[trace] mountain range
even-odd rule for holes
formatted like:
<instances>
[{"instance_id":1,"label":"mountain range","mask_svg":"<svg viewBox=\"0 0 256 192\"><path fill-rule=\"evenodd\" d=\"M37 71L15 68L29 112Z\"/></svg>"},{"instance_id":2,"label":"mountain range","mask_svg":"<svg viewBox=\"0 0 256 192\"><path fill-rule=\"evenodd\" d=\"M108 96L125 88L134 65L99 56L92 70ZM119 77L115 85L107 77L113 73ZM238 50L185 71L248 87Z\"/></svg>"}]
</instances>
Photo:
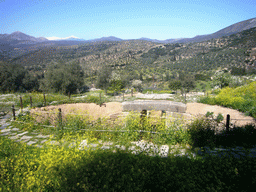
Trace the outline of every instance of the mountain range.
<instances>
[{"instance_id":1,"label":"mountain range","mask_svg":"<svg viewBox=\"0 0 256 192\"><path fill-rule=\"evenodd\" d=\"M157 43L182 43L197 42L209 40L215 38L219 38L223 36L226 36L234 34L248 29L256 27L256 18L252 18L252 19L247 20L236 23L218 31L214 33L206 35L202 35L196 36L192 38L186 38L172 39L160 40L147 38L141 37L143 38L137 39L140 40L149 41ZM12 41L20 41L16 43L32 44L45 42L54 41L66 41L93 42L114 41L124 41L125 39L121 39L113 36L98 38L99 39L86 40L73 36L68 37L64 38L53 37L51 38L39 37L37 38L23 33L18 31L15 32L10 34L0 34L0 44L5 44ZM20 42L23 41L25 42Z\"/></svg>"}]
</instances>

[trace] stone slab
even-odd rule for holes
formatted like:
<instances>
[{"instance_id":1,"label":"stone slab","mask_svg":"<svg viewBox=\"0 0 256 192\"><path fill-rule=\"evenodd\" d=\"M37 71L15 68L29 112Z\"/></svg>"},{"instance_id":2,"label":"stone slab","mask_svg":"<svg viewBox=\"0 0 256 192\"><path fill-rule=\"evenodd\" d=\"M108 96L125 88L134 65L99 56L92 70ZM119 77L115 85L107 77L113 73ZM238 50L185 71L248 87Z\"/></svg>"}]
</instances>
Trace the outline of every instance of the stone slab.
<instances>
[{"instance_id":1,"label":"stone slab","mask_svg":"<svg viewBox=\"0 0 256 192\"><path fill-rule=\"evenodd\" d=\"M29 140L33 138L32 136L23 136L19 139L22 140ZM17 134L17 136L18 136L18 135Z\"/></svg>"},{"instance_id":2,"label":"stone slab","mask_svg":"<svg viewBox=\"0 0 256 192\"><path fill-rule=\"evenodd\" d=\"M93 147L95 148L99 145L97 144L89 144L90 147Z\"/></svg>"},{"instance_id":3,"label":"stone slab","mask_svg":"<svg viewBox=\"0 0 256 192\"><path fill-rule=\"evenodd\" d=\"M110 149L110 146L105 146L105 145L100 148L104 150L106 149Z\"/></svg>"},{"instance_id":4,"label":"stone slab","mask_svg":"<svg viewBox=\"0 0 256 192\"><path fill-rule=\"evenodd\" d=\"M115 145L115 147L121 149L121 150L125 150L127 148L125 146Z\"/></svg>"},{"instance_id":5,"label":"stone slab","mask_svg":"<svg viewBox=\"0 0 256 192\"><path fill-rule=\"evenodd\" d=\"M169 101L163 100L137 100L133 101L122 102L122 107L123 111L136 111L140 112L143 110L152 110L161 111L163 110L172 112L185 113L186 111L186 104L185 104L178 102Z\"/></svg>"},{"instance_id":6,"label":"stone slab","mask_svg":"<svg viewBox=\"0 0 256 192\"><path fill-rule=\"evenodd\" d=\"M169 147L168 145L162 145L160 148L159 156L164 157L168 157Z\"/></svg>"},{"instance_id":7,"label":"stone slab","mask_svg":"<svg viewBox=\"0 0 256 192\"><path fill-rule=\"evenodd\" d=\"M49 144L55 145L59 145L59 142L55 141L50 141Z\"/></svg>"},{"instance_id":8,"label":"stone slab","mask_svg":"<svg viewBox=\"0 0 256 192\"><path fill-rule=\"evenodd\" d=\"M36 141L30 141L26 144L28 145L32 145L38 142Z\"/></svg>"},{"instance_id":9,"label":"stone slab","mask_svg":"<svg viewBox=\"0 0 256 192\"><path fill-rule=\"evenodd\" d=\"M46 135L47 136L43 135L40 134L34 137L41 138L50 138L48 137L50 136Z\"/></svg>"},{"instance_id":10,"label":"stone slab","mask_svg":"<svg viewBox=\"0 0 256 192\"><path fill-rule=\"evenodd\" d=\"M16 135L16 136L9 137L9 139L15 140L19 138L20 137Z\"/></svg>"},{"instance_id":11,"label":"stone slab","mask_svg":"<svg viewBox=\"0 0 256 192\"><path fill-rule=\"evenodd\" d=\"M104 142L103 145L113 145L113 142Z\"/></svg>"},{"instance_id":12,"label":"stone slab","mask_svg":"<svg viewBox=\"0 0 256 192\"><path fill-rule=\"evenodd\" d=\"M11 134L11 132L6 132L2 134L0 135L2 136L6 136Z\"/></svg>"},{"instance_id":13,"label":"stone slab","mask_svg":"<svg viewBox=\"0 0 256 192\"><path fill-rule=\"evenodd\" d=\"M82 140L80 144L79 143L79 148L77 149L81 150L85 148L83 147L87 147L87 140ZM75 144L73 143L72 143L73 145ZM71 145L70 144L70 146L71 146Z\"/></svg>"},{"instance_id":14,"label":"stone slab","mask_svg":"<svg viewBox=\"0 0 256 192\"><path fill-rule=\"evenodd\" d=\"M10 129L3 129L2 128L1 133L10 132L12 130Z\"/></svg>"},{"instance_id":15,"label":"stone slab","mask_svg":"<svg viewBox=\"0 0 256 192\"><path fill-rule=\"evenodd\" d=\"M28 133L28 131L26 131L24 132L16 135L18 136L22 136Z\"/></svg>"},{"instance_id":16,"label":"stone slab","mask_svg":"<svg viewBox=\"0 0 256 192\"><path fill-rule=\"evenodd\" d=\"M44 140L42 140L41 143L44 143L49 140L46 139Z\"/></svg>"},{"instance_id":17,"label":"stone slab","mask_svg":"<svg viewBox=\"0 0 256 192\"><path fill-rule=\"evenodd\" d=\"M13 128L12 131L19 131L19 129L17 128Z\"/></svg>"}]
</instances>

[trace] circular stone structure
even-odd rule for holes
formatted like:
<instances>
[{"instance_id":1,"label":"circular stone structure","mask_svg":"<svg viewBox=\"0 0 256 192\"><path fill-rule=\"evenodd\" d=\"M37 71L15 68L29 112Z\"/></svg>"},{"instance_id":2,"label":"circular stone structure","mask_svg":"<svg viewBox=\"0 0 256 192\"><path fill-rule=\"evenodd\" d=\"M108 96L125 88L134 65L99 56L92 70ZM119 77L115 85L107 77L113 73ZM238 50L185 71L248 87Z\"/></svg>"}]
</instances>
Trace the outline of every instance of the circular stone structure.
<instances>
[{"instance_id":1,"label":"circular stone structure","mask_svg":"<svg viewBox=\"0 0 256 192\"><path fill-rule=\"evenodd\" d=\"M185 113L186 111L186 104L178 102L169 101L163 100L137 100L133 101L122 102L122 107L123 111L140 111L146 110L165 111L181 113Z\"/></svg>"}]
</instances>

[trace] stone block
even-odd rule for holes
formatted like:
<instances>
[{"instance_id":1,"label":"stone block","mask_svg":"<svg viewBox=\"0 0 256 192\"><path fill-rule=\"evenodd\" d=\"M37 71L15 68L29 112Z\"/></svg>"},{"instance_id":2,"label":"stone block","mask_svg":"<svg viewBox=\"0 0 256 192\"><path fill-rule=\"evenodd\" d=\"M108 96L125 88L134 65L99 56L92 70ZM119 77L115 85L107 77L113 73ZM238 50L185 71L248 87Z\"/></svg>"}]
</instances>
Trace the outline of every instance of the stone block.
<instances>
[{"instance_id":1,"label":"stone block","mask_svg":"<svg viewBox=\"0 0 256 192\"><path fill-rule=\"evenodd\" d=\"M3 129L2 128L1 133L10 132L12 130L10 129Z\"/></svg>"},{"instance_id":2,"label":"stone block","mask_svg":"<svg viewBox=\"0 0 256 192\"><path fill-rule=\"evenodd\" d=\"M159 156L164 157L168 157L169 147L168 145L162 145L160 148Z\"/></svg>"},{"instance_id":3,"label":"stone block","mask_svg":"<svg viewBox=\"0 0 256 192\"><path fill-rule=\"evenodd\" d=\"M28 133L28 131L26 131L24 132L16 135L18 136L22 136Z\"/></svg>"},{"instance_id":4,"label":"stone block","mask_svg":"<svg viewBox=\"0 0 256 192\"><path fill-rule=\"evenodd\" d=\"M26 144L28 145L32 145L38 142L36 141L30 141Z\"/></svg>"},{"instance_id":5,"label":"stone block","mask_svg":"<svg viewBox=\"0 0 256 192\"><path fill-rule=\"evenodd\" d=\"M169 101L163 100L137 100L133 101L122 102L122 107L123 111L135 111L142 112L140 111L145 110L166 111L182 113L185 113L186 111L186 104L185 104L178 102Z\"/></svg>"},{"instance_id":6,"label":"stone block","mask_svg":"<svg viewBox=\"0 0 256 192\"><path fill-rule=\"evenodd\" d=\"M19 139L22 140L28 140L34 138L31 136L23 136ZM17 134L17 136L18 136L18 135Z\"/></svg>"}]
</instances>

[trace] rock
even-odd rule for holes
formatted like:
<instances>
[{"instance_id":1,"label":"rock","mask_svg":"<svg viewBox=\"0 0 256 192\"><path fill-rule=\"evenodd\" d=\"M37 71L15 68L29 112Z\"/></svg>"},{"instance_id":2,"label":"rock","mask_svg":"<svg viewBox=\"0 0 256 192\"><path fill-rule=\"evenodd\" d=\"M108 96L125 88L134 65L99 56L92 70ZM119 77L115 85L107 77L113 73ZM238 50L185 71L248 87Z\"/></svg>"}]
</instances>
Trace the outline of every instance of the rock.
<instances>
[{"instance_id":1,"label":"rock","mask_svg":"<svg viewBox=\"0 0 256 192\"><path fill-rule=\"evenodd\" d=\"M150 110L163 111L176 112L181 113L185 113L186 111L186 104L184 104L179 102L175 102L163 100L162 101L156 100L134 100L136 101L131 101L123 102L122 105L123 111L136 111L140 112L143 110Z\"/></svg>"}]
</instances>

